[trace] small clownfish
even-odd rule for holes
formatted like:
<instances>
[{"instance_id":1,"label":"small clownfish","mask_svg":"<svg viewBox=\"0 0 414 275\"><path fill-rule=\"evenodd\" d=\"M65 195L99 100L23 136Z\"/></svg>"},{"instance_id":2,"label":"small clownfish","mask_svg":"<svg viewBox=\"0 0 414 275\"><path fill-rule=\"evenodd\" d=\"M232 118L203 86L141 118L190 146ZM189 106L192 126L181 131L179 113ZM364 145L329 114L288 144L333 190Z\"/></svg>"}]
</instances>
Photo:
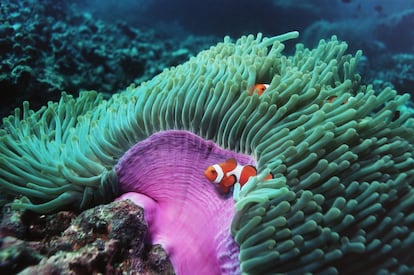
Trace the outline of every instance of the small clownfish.
<instances>
[{"instance_id":1,"label":"small clownfish","mask_svg":"<svg viewBox=\"0 0 414 275\"><path fill-rule=\"evenodd\" d=\"M241 187L246 183L251 176L257 176L257 171L255 167L251 165L242 165L238 164L234 158L231 158L222 163L212 165L208 167L205 171L205 176L209 181L217 184L225 194L229 193L231 187L237 182L239 182ZM268 180L273 178L273 174L269 174L265 179Z\"/></svg>"},{"instance_id":2,"label":"small clownfish","mask_svg":"<svg viewBox=\"0 0 414 275\"><path fill-rule=\"evenodd\" d=\"M256 84L250 88L249 91L249 95L253 95L255 92L260 96L262 95L269 86L269 84Z\"/></svg>"},{"instance_id":3,"label":"small clownfish","mask_svg":"<svg viewBox=\"0 0 414 275\"><path fill-rule=\"evenodd\" d=\"M337 99L337 96L336 96L332 95L334 96L330 96L327 98L327 102L332 103ZM341 105L345 104L349 101L348 100L355 98L353 97L348 98L350 99L345 99L342 103Z\"/></svg>"},{"instance_id":4,"label":"small clownfish","mask_svg":"<svg viewBox=\"0 0 414 275\"><path fill-rule=\"evenodd\" d=\"M327 102L329 103L333 103L337 97L338 96L331 96L327 98Z\"/></svg>"}]
</instances>

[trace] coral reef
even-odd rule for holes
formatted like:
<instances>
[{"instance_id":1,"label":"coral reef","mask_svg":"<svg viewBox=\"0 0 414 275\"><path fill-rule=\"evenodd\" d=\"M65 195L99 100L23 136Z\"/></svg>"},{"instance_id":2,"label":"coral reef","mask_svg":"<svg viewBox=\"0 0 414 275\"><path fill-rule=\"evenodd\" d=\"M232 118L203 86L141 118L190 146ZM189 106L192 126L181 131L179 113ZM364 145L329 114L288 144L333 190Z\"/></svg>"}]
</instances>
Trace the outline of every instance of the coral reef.
<instances>
[{"instance_id":1,"label":"coral reef","mask_svg":"<svg viewBox=\"0 0 414 275\"><path fill-rule=\"evenodd\" d=\"M137 87L133 86L107 100L95 92L83 93L76 99L64 94L58 103L52 103L36 112L30 110L28 104L4 120L4 127L1 132L0 189L6 195L19 197L11 205L16 209L27 209L42 213L64 208L83 209L112 200L122 192L135 191L146 212L153 213L154 203L140 200L145 196L161 201L163 188L159 189L149 179L158 172L163 187L169 179L163 172L172 170L161 162L158 166L139 158L142 153L130 155L141 142L152 152L151 135L170 130L188 131L207 142L213 142L224 149L248 155L257 162L258 176L250 179L242 189L237 183L234 189L234 211L216 212L218 218L204 221L206 225L222 220L231 221L230 232L220 235L216 243L225 243L230 233L240 248L237 261L230 257L218 260L213 272L240 262L240 272L252 274L277 273L352 273L413 272L411 247L414 241L414 119L403 108L409 99L408 94L400 95L390 88L374 92L372 85L364 85L355 70L362 53L358 51L354 56L346 54L347 44L334 37L327 41L322 40L315 49L308 49L299 43L293 56L282 55L283 41L298 37L297 31L274 37L244 36L233 43L229 38L181 65L167 70ZM195 201L197 194L182 195L187 189L178 188L179 192L167 190L165 196L175 196L178 205L188 205L196 210L198 203L211 208L213 204ZM250 87L258 83L270 84L262 96L249 94ZM171 158L189 149L188 143L174 146L174 137L163 142L176 148ZM181 176L196 180L203 175L204 168L200 171L183 169ZM179 262L191 266L191 258L180 257L172 261L174 266ZM162 211L174 211L177 220L185 220L175 208L167 206ZM172 255L181 248L175 244L165 249ZM120 167L133 167L134 176L128 176ZM196 240L200 230L181 237ZM149 227L149 235L157 236L158 226ZM203 251L203 245L193 241L194 251ZM275 179L264 181L270 171ZM175 160L178 174L180 170L180 160ZM149 164L152 171L144 169ZM139 168L133 165L139 160Z\"/></svg>"},{"instance_id":2,"label":"coral reef","mask_svg":"<svg viewBox=\"0 0 414 275\"><path fill-rule=\"evenodd\" d=\"M147 225L143 217L143 210L128 200L124 200L86 210L77 216L70 212L59 212L54 215L46 216L39 216L32 213L30 217L25 217L26 213L18 217L4 217L0 229L0 258L1 262L0 271L4 274L9 274L20 272L19 274L80 274L93 273L116 274L134 273L145 274L175 274L164 250L158 245L152 246L145 241L147 237ZM16 219L21 220L19 226L24 228L24 234L12 232L16 227Z\"/></svg>"},{"instance_id":3,"label":"coral reef","mask_svg":"<svg viewBox=\"0 0 414 275\"><path fill-rule=\"evenodd\" d=\"M365 65L369 68L363 70L363 77L372 81L373 85L379 88L392 87L401 93L406 92L414 96L414 55L408 54L389 54L383 53L379 58L372 60L367 60ZM375 73L372 72L376 69Z\"/></svg>"},{"instance_id":4,"label":"coral reef","mask_svg":"<svg viewBox=\"0 0 414 275\"><path fill-rule=\"evenodd\" d=\"M195 53L211 44L212 38L198 38L190 35L182 39L176 39L173 35L148 28L140 29L129 26L122 20L109 23L97 19L74 4L63 1L54 1L44 0L38 1L24 0L19 2L5 1L0 8L0 86L1 92L0 117L7 115L24 100L29 100L34 108L39 108L50 100L57 101L62 91L75 95L81 90L97 90L108 95L123 89L131 83L140 83L151 78L165 68L182 63Z\"/></svg>"}]
</instances>

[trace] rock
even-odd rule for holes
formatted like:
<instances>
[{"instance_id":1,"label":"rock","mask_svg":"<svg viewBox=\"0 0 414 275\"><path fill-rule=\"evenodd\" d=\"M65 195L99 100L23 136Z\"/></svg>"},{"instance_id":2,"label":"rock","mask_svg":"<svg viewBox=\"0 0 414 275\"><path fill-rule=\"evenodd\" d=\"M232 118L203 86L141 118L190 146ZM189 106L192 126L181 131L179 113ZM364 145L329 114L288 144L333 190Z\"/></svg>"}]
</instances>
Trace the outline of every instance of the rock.
<instances>
[{"instance_id":1,"label":"rock","mask_svg":"<svg viewBox=\"0 0 414 275\"><path fill-rule=\"evenodd\" d=\"M9 237L0 238L0 274L13 274L20 271L25 267L29 265L33 265L38 263L42 258L40 254L32 249L26 242L9 236Z\"/></svg>"},{"instance_id":2,"label":"rock","mask_svg":"<svg viewBox=\"0 0 414 275\"><path fill-rule=\"evenodd\" d=\"M19 211L15 211L11 210L11 208L7 206L3 208L2 215L2 219L0 223L0 238L3 238L7 236L10 236L21 239L25 238L27 231L27 225L26 225L21 221L21 217L23 213L23 212Z\"/></svg>"},{"instance_id":3,"label":"rock","mask_svg":"<svg viewBox=\"0 0 414 275\"><path fill-rule=\"evenodd\" d=\"M147 228L143 210L128 200L123 200L100 206L84 211L77 216L73 212L63 211L49 215L39 215L27 211L23 213L14 211L5 208L0 226L0 274L6 274L20 272L19 274L125 274L174 274L174 270L164 249L159 245L152 245L148 243Z\"/></svg>"}]
</instances>

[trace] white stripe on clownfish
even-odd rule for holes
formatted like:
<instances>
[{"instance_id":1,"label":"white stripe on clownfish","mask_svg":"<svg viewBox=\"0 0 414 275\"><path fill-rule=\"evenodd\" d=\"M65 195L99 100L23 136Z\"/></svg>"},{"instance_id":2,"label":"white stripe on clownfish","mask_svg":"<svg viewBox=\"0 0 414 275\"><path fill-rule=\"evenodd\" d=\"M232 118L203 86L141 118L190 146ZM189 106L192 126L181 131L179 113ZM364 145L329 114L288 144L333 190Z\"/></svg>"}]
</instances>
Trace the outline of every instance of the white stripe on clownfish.
<instances>
[{"instance_id":1,"label":"white stripe on clownfish","mask_svg":"<svg viewBox=\"0 0 414 275\"><path fill-rule=\"evenodd\" d=\"M220 164L216 164L214 165L213 166L213 167L217 173L217 176L215 180L214 179L214 183L218 184L222 179L223 179L224 175L223 169L218 165ZM229 173L226 173L226 176L228 176L227 174Z\"/></svg>"},{"instance_id":2,"label":"white stripe on clownfish","mask_svg":"<svg viewBox=\"0 0 414 275\"><path fill-rule=\"evenodd\" d=\"M241 166L238 162L236 168L231 171L227 172L226 175L228 177L232 175L234 175L236 178L236 182L240 182L241 174L243 170L246 167L242 165Z\"/></svg>"}]
</instances>

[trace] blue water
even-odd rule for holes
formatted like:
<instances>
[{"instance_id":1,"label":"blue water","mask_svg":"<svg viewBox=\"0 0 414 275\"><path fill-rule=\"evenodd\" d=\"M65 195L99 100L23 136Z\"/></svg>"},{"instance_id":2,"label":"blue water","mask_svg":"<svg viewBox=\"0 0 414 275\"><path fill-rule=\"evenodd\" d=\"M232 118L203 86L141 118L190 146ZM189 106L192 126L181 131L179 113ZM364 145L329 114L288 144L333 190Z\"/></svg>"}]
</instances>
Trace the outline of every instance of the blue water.
<instances>
[{"instance_id":1,"label":"blue water","mask_svg":"<svg viewBox=\"0 0 414 275\"><path fill-rule=\"evenodd\" d=\"M93 10L98 15L104 18L121 18L136 26L157 26L180 25L183 29L196 34L207 34L239 36L243 34L262 32L267 35L272 35L294 30L298 30L305 34L321 22L326 22L326 26L309 39L316 41L322 38L327 38L333 33L353 44L360 45L364 43L383 43L389 50L404 51L413 51L414 39L414 0L354 0L311 0L305 1L271 0L206 0L202 1L180 0L154 0L150 1L140 0L127 0L123 1L111 0L95 0L86 2L85 9Z\"/></svg>"}]
</instances>

